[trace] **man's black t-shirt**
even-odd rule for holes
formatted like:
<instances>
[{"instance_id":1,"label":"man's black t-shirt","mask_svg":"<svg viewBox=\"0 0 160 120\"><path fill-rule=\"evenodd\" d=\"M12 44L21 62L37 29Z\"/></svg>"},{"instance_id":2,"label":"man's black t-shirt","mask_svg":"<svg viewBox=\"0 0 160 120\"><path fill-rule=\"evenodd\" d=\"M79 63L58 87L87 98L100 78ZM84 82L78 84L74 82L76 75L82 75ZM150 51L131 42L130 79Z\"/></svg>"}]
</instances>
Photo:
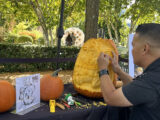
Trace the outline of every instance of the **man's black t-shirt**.
<instances>
[{"instance_id":1,"label":"man's black t-shirt","mask_svg":"<svg viewBox=\"0 0 160 120\"><path fill-rule=\"evenodd\" d=\"M147 67L147 69L139 76L135 78L134 78L133 82L130 83L122 87L122 89L123 93L128 100L133 104L133 107L131 107L131 111L130 118L129 120L160 120L160 58L159 58Z\"/></svg>"}]
</instances>

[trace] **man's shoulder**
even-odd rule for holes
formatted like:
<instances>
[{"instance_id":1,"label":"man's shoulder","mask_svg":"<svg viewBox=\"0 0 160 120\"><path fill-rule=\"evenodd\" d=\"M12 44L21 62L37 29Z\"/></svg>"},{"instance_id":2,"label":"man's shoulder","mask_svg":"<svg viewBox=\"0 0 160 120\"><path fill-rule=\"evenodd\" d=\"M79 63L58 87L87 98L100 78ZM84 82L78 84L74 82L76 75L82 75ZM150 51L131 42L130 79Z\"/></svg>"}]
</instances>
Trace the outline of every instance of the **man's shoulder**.
<instances>
[{"instance_id":1,"label":"man's shoulder","mask_svg":"<svg viewBox=\"0 0 160 120\"><path fill-rule=\"evenodd\" d=\"M151 71L149 72L143 73L132 80L135 81L141 81L142 83L145 82L145 84L150 84L151 85L158 86L156 85L160 86L160 70L159 72L155 71Z\"/></svg>"},{"instance_id":2,"label":"man's shoulder","mask_svg":"<svg viewBox=\"0 0 160 120\"><path fill-rule=\"evenodd\" d=\"M136 84L137 86L137 84L142 85L140 84L145 85L150 84L151 81L152 83L151 78L153 79L153 75L149 73L142 73L142 74L134 78L133 77L133 81L132 84Z\"/></svg>"},{"instance_id":3,"label":"man's shoulder","mask_svg":"<svg viewBox=\"0 0 160 120\"><path fill-rule=\"evenodd\" d=\"M160 71L158 72L152 71L154 72L151 71L149 72L142 73L141 75L140 75L134 78L133 80L137 80L142 81L149 82L149 83L153 81L158 80L160 79Z\"/></svg>"},{"instance_id":4,"label":"man's shoulder","mask_svg":"<svg viewBox=\"0 0 160 120\"><path fill-rule=\"evenodd\" d=\"M159 72L155 71L151 72L147 72L140 75L133 79L133 81L130 86L134 86L133 88L141 87L145 89L148 89L154 92L154 94L155 94L159 95L160 93L159 88L160 90L160 70Z\"/></svg>"}]
</instances>

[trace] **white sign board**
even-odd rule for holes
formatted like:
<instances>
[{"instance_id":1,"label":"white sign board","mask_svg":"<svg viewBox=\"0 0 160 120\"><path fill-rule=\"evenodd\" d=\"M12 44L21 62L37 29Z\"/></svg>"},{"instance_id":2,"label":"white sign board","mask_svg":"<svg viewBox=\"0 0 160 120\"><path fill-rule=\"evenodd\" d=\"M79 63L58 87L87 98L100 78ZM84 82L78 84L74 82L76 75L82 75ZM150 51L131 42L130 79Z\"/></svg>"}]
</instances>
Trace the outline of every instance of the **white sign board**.
<instances>
[{"instance_id":1,"label":"white sign board","mask_svg":"<svg viewBox=\"0 0 160 120\"><path fill-rule=\"evenodd\" d=\"M40 104L40 74L36 74L28 76L17 78L16 79L16 113L18 113L26 110L27 109L28 109L35 105Z\"/></svg>"},{"instance_id":2,"label":"white sign board","mask_svg":"<svg viewBox=\"0 0 160 120\"><path fill-rule=\"evenodd\" d=\"M132 42L134 34L130 34L129 37L128 47L129 45L128 49L129 47L129 59L128 57L129 63L129 75L133 77L134 77L134 63L132 53Z\"/></svg>"}]
</instances>

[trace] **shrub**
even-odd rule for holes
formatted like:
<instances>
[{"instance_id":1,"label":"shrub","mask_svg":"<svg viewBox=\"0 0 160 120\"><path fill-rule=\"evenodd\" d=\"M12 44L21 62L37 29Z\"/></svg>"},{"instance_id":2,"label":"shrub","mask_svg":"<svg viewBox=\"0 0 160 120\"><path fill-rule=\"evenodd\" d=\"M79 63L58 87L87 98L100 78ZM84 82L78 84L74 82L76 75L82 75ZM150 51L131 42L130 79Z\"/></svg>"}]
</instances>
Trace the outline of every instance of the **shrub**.
<instances>
[{"instance_id":1,"label":"shrub","mask_svg":"<svg viewBox=\"0 0 160 120\"><path fill-rule=\"evenodd\" d=\"M43 37L39 37L41 38L38 38L38 44L44 45L45 43L45 39Z\"/></svg>"},{"instance_id":2,"label":"shrub","mask_svg":"<svg viewBox=\"0 0 160 120\"><path fill-rule=\"evenodd\" d=\"M1 35L0 38L0 42L3 41L3 37Z\"/></svg>"},{"instance_id":3,"label":"shrub","mask_svg":"<svg viewBox=\"0 0 160 120\"><path fill-rule=\"evenodd\" d=\"M36 40L36 34L30 32L24 31L26 32L21 32L18 34L23 35L31 36L33 40Z\"/></svg>"},{"instance_id":4,"label":"shrub","mask_svg":"<svg viewBox=\"0 0 160 120\"><path fill-rule=\"evenodd\" d=\"M17 42L17 40L19 36L16 34L8 34L5 40L6 42L10 43L14 43L16 40Z\"/></svg>"},{"instance_id":5,"label":"shrub","mask_svg":"<svg viewBox=\"0 0 160 120\"><path fill-rule=\"evenodd\" d=\"M56 58L57 56L57 47L44 47L32 45L28 45L12 44L4 44L0 43L0 58ZM55 70L57 69L56 66L57 61L56 60L52 62L43 62L23 63L0 63L0 72L27 72L40 71L51 70ZM73 47L61 47L61 51L60 58L76 58L79 51L79 48ZM63 70L73 70L74 65L74 61L66 61L64 62L60 62L59 65Z\"/></svg>"},{"instance_id":6,"label":"shrub","mask_svg":"<svg viewBox=\"0 0 160 120\"><path fill-rule=\"evenodd\" d=\"M29 42L33 43L33 40L31 36L24 35L20 36L17 40L16 43L22 43Z\"/></svg>"}]
</instances>

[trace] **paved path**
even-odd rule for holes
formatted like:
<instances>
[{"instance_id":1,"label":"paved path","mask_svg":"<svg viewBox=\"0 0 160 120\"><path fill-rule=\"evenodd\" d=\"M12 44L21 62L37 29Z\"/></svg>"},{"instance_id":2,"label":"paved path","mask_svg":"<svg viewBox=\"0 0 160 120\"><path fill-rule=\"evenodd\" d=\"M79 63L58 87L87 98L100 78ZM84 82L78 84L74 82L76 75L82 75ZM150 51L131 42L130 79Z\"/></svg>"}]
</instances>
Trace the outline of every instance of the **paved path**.
<instances>
[{"instance_id":1,"label":"paved path","mask_svg":"<svg viewBox=\"0 0 160 120\"><path fill-rule=\"evenodd\" d=\"M46 74L51 74L54 72L52 71L46 71L44 72L30 72L18 73L20 72L12 73L1 73L0 76L0 80L6 80L10 82L14 85L15 85L15 79L19 77L30 75L40 73L40 77L44 77L42 76ZM63 80L64 84L68 83L72 81L72 75L73 71L65 70L67 71L60 71L59 73L59 77Z\"/></svg>"}]
</instances>

